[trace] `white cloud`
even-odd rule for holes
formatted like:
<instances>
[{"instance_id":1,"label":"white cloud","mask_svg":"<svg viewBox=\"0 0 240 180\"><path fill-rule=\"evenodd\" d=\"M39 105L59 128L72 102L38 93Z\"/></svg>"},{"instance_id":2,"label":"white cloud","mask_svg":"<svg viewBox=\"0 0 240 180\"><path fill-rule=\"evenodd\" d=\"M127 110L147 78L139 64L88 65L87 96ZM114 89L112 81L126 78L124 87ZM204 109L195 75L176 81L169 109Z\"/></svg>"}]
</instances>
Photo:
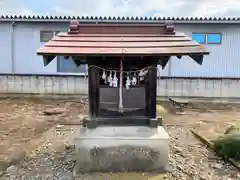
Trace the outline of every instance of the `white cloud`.
<instances>
[{"instance_id":1,"label":"white cloud","mask_svg":"<svg viewBox=\"0 0 240 180\"><path fill-rule=\"evenodd\" d=\"M205 0L104 0L86 1L85 3L81 0L72 0L71 4L64 0L59 0L54 8L54 12L58 14L95 16L99 15L104 16L146 16L150 14L153 16L235 16L240 9L240 0L211 0L213 1Z\"/></svg>"},{"instance_id":2,"label":"white cloud","mask_svg":"<svg viewBox=\"0 0 240 180\"><path fill-rule=\"evenodd\" d=\"M10 0L0 0L0 14L7 15L20 14L24 14L28 15L31 14L31 10L27 8L23 7L25 6L18 7L14 7L16 6L12 5L12 1Z\"/></svg>"},{"instance_id":3,"label":"white cloud","mask_svg":"<svg viewBox=\"0 0 240 180\"><path fill-rule=\"evenodd\" d=\"M209 1L203 2L198 4L198 8L194 11L192 15L195 16L237 16L240 15L235 13L236 11L240 11L240 1L238 0L215 0L213 1Z\"/></svg>"},{"instance_id":4,"label":"white cloud","mask_svg":"<svg viewBox=\"0 0 240 180\"><path fill-rule=\"evenodd\" d=\"M238 16L240 9L240 0L211 0L213 1L205 0L73 0L69 1L63 0L50 0L53 1L57 1L54 3L54 7L50 7L49 12L42 11L47 15L76 15L83 16L184 16L225 16ZM11 0L0 0L0 14L40 14L35 12L34 12L24 4L24 0L21 1L21 7L14 7L17 5Z\"/></svg>"},{"instance_id":5,"label":"white cloud","mask_svg":"<svg viewBox=\"0 0 240 180\"><path fill-rule=\"evenodd\" d=\"M54 9L56 13L61 14L64 12L68 15L75 15L98 16L98 15L105 16L146 16L153 11L155 12L154 14L166 15L166 14L170 15L173 11L173 9L177 9L181 7L181 6L185 4L184 0L178 0L176 4L176 0L112 0L86 1L86 3L82 3L84 2L80 0L76 0L71 2L71 4L66 1L59 1Z\"/></svg>"}]
</instances>

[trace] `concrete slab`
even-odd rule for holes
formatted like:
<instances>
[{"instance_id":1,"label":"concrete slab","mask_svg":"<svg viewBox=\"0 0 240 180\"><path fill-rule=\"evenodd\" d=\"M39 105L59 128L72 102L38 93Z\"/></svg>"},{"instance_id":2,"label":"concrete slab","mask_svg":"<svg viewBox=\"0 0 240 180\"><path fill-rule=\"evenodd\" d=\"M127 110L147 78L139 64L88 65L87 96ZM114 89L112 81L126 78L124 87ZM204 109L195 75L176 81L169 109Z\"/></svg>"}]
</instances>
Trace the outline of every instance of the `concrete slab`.
<instances>
[{"instance_id":1,"label":"concrete slab","mask_svg":"<svg viewBox=\"0 0 240 180\"><path fill-rule=\"evenodd\" d=\"M141 127L143 126L115 127L108 127L98 127L95 129L88 129L84 127L81 127L79 136L75 138L74 142L76 149L76 160L75 173L82 172L127 172L136 171L149 172L151 171L164 172L168 166L168 148L170 137L161 125L157 128Z\"/></svg>"}]
</instances>

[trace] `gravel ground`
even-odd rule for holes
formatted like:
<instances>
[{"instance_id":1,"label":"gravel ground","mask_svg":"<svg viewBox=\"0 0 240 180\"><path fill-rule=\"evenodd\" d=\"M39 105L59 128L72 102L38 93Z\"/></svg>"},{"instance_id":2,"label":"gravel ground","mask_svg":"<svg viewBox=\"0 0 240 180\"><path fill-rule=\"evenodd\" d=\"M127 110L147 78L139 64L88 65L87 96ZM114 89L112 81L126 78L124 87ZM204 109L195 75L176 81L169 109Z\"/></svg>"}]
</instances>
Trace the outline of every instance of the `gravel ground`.
<instances>
[{"instance_id":1,"label":"gravel ground","mask_svg":"<svg viewBox=\"0 0 240 180\"><path fill-rule=\"evenodd\" d=\"M227 125L238 124L240 115L237 110L233 111L218 111L201 113L201 112L190 111L184 115L175 115L165 114L164 117L165 127L171 137L170 148L170 158L169 158L171 173L167 174L170 180L236 180L240 179L240 174L236 169L218 159L207 149L194 138L189 132L189 128L193 128L202 134L209 138L215 138L225 130ZM69 145L78 131L78 127L74 126L55 126L50 129L41 135L41 138L37 140L40 144L26 159L19 163L8 168L4 173L0 172L1 180L68 180L74 179L72 173L75 163L72 155L73 147ZM149 173L131 174L127 173L123 174L83 174L75 180L113 180L118 179L125 180L145 180L152 177L154 180L161 180L160 176L154 179L156 175ZM72 103L70 107L74 106Z\"/></svg>"},{"instance_id":2,"label":"gravel ground","mask_svg":"<svg viewBox=\"0 0 240 180\"><path fill-rule=\"evenodd\" d=\"M68 144L77 132L78 127L58 127L45 134L46 140L29 158L14 166L9 167L6 172L2 177L2 180L11 180L9 179L18 180L69 180L74 179L72 173L75 163L72 155L74 148ZM201 145L196 143L194 145L194 139L181 127L174 127L169 126L167 129L172 138L170 145L170 168L172 171L168 174L169 180L237 180L237 171L229 165L225 164L220 160L218 160L205 148ZM93 174L83 174L75 180L103 180L124 179L117 175L111 174L102 174L97 173ZM131 177L134 180L148 179L155 176L155 174L148 174L126 174L125 176ZM185 143L181 141L185 138L190 140Z\"/></svg>"},{"instance_id":3,"label":"gravel ground","mask_svg":"<svg viewBox=\"0 0 240 180\"><path fill-rule=\"evenodd\" d=\"M196 142L190 133L189 134L187 129L180 127L167 127L168 131L171 137L172 137L170 145L170 156L169 160L170 166L173 172L168 175L171 180L191 180L189 179L196 180L238 180L237 177L240 177L237 170L235 168L228 164L223 163L221 160L214 156L215 155L201 144ZM184 142L181 140L185 139ZM188 141L185 140L188 139Z\"/></svg>"}]
</instances>

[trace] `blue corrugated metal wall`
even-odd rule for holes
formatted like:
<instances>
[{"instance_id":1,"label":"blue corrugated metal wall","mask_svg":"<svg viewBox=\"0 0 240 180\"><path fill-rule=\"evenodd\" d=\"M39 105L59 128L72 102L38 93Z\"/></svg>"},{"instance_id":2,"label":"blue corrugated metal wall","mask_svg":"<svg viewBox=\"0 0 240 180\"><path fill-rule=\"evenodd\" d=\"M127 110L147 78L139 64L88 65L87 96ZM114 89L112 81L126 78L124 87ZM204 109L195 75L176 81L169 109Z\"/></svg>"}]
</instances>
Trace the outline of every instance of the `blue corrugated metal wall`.
<instances>
[{"instance_id":1,"label":"blue corrugated metal wall","mask_svg":"<svg viewBox=\"0 0 240 180\"><path fill-rule=\"evenodd\" d=\"M1 23L0 26L0 50L1 58L0 73L11 73L12 71L12 65L11 58L12 60L11 49L11 23L7 23Z\"/></svg>"},{"instance_id":2,"label":"blue corrugated metal wall","mask_svg":"<svg viewBox=\"0 0 240 180\"><path fill-rule=\"evenodd\" d=\"M192 32L205 32L209 33L211 32L222 33L222 44L216 45L206 45L211 54L205 57L202 67L188 57L179 60L178 58L173 57L164 70L160 70L162 76L200 77L240 77L240 48L239 44L240 40L240 24L177 24L176 27L177 31L185 32L187 35L191 36ZM0 46L1 46L0 51L2 59L0 69L0 73L12 73L14 68L15 73L27 73L31 74L38 73L58 74L57 69L57 62L52 60L51 64L45 67L43 65L42 58L36 55L36 50L41 46L40 37L40 30L64 31L68 28L68 23L40 23L36 24L32 23L26 23L17 22L14 28L14 49L13 47L14 53L13 55L14 59L14 66L12 66L13 60L11 53L11 23L0 22L0 39L1 37Z\"/></svg>"},{"instance_id":3,"label":"blue corrugated metal wall","mask_svg":"<svg viewBox=\"0 0 240 180\"><path fill-rule=\"evenodd\" d=\"M65 73L63 72L69 73L70 70L73 73L82 73L87 72L87 70L85 64L83 64L78 67L76 65L74 61L70 59L64 59L64 56L59 56L58 59L58 71L62 72Z\"/></svg>"},{"instance_id":4,"label":"blue corrugated metal wall","mask_svg":"<svg viewBox=\"0 0 240 180\"><path fill-rule=\"evenodd\" d=\"M192 32L209 33L222 33L222 44L216 44L206 45L206 47L211 53L210 55L205 57L202 67L198 65L198 64L188 57L185 57L180 60L173 56L171 60L172 64L170 71L170 76L193 77L240 77L240 42L240 25L228 24L217 24L213 25L209 24L198 24L196 25L178 25L176 30L185 32L190 37Z\"/></svg>"}]
</instances>

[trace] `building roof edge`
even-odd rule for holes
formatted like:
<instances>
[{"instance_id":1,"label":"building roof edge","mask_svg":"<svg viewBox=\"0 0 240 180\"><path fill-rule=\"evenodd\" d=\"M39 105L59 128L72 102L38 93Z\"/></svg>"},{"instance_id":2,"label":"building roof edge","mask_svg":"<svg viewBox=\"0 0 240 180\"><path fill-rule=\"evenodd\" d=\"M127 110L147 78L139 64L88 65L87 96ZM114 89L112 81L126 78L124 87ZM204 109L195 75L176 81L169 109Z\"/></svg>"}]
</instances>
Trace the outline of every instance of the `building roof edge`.
<instances>
[{"instance_id":1,"label":"building roof edge","mask_svg":"<svg viewBox=\"0 0 240 180\"><path fill-rule=\"evenodd\" d=\"M174 23L240 23L240 17L123 17L117 16L119 17L93 16L53 16L31 15L0 15L0 21L6 21L4 22L15 21L36 22L69 22L72 20L79 20L82 22L95 22L102 23L114 22L135 23L161 23L167 21L171 21Z\"/></svg>"}]
</instances>

